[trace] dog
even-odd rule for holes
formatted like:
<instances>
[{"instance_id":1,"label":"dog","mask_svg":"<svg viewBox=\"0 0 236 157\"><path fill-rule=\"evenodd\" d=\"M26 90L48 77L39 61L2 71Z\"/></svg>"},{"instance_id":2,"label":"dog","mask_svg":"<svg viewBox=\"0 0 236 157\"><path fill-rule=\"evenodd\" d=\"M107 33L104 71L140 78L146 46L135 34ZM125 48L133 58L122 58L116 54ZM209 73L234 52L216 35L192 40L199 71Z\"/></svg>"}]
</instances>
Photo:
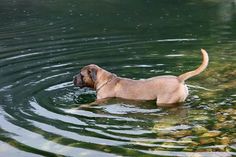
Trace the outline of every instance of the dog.
<instances>
[{"instance_id":1,"label":"dog","mask_svg":"<svg viewBox=\"0 0 236 157\"><path fill-rule=\"evenodd\" d=\"M155 100L157 105L160 106L171 104L177 104L185 101L189 93L185 81L190 78L199 74L207 68L209 60L208 53L203 49L201 49L202 55L202 62L200 66L195 70L187 72L179 76L170 76L168 75L158 76L146 79L138 80L134 80L132 79L119 77L114 74L109 72L94 64L87 65L81 69L80 73L76 75L73 79L74 85L81 88L85 87L89 87L96 90L97 96L97 101L109 98L119 98L131 100Z\"/></svg>"}]
</instances>

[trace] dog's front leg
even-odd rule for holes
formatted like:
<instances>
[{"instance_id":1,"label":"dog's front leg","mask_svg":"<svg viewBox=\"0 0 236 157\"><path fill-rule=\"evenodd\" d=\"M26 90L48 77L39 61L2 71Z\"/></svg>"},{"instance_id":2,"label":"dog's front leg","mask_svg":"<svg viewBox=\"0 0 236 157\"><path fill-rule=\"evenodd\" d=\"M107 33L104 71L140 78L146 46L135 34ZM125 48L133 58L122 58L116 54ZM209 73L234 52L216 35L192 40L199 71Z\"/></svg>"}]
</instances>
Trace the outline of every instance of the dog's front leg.
<instances>
[{"instance_id":1,"label":"dog's front leg","mask_svg":"<svg viewBox=\"0 0 236 157\"><path fill-rule=\"evenodd\" d=\"M106 98L102 99L98 99L95 101L91 103L86 104L82 104L77 108L80 109L86 109L90 108L94 106L97 106L105 104L108 102L108 99Z\"/></svg>"}]
</instances>

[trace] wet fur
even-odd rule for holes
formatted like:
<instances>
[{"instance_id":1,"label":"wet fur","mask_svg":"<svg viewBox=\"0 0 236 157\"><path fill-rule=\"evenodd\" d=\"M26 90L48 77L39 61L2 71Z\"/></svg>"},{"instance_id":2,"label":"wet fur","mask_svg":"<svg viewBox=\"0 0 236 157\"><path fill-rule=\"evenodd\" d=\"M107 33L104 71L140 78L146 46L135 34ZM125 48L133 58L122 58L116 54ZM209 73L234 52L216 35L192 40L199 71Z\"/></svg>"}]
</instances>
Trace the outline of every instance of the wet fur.
<instances>
[{"instance_id":1,"label":"wet fur","mask_svg":"<svg viewBox=\"0 0 236 157\"><path fill-rule=\"evenodd\" d=\"M105 70L98 66L93 64L86 66L82 68L80 73L74 77L74 85L81 87L89 87L95 89L97 92L97 101L102 100L108 98L114 97L133 100L156 100L157 105L162 105L184 102L188 95L189 94L187 86L186 86L184 81L194 76L200 74L204 70L205 70L208 64L208 55L205 50L201 49L202 54L203 58L202 64L195 70L185 73L179 76L172 76L166 75L162 76L158 76L142 80L136 80L125 78L119 77Z\"/></svg>"}]
</instances>

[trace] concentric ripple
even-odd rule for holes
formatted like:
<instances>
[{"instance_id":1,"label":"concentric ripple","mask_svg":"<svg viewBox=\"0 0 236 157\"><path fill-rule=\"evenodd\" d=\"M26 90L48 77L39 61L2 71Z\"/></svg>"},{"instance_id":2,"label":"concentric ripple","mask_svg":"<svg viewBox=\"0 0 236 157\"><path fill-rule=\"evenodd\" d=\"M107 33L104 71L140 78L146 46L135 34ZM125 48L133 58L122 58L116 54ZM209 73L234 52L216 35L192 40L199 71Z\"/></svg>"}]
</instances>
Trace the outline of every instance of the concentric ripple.
<instances>
[{"instance_id":1,"label":"concentric ripple","mask_svg":"<svg viewBox=\"0 0 236 157\"><path fill-rule=\"evenodd\" d=\"M199 87L191 86L196 95L190 98L187 103L174 109L156 108L155 102L138 102L116 99L112 99L106 104L79 109L80 104L88 103L95 100L95 92L89 89L80 89L73 86L72 80L72 76L77 73L82 66L91 63L99 64L112 71L125 76L142 78L164 73L174 73L169 71L165 61L160 62L157 64L151 64L152 60L149 56L156 56L155 60L161 59L171 60L171 57L185 57L184 52L180 55L164 55L154 52L149 55L143 54L139 54L139 51L152 51L153 44L176 42L180 42L183 40L145 41L139 41L131 36L120 36L116 37L95 37L83 39L77 38L64 40L64 42L58 41L33 43L30 48L27 45L3 50L1 57L1 96L1 140L9 144L5 151L9 149L15 153L23 151L40 155L83 156L105 156L126 155L139 156L144 155L177 156L190 156L194 155L193 151L199 152L211 149L214 155L230 156L233 153L219 153L225 149L235 149L233 145L227 147L223 139L227 139L222 131L210 131L214 115L210 109L202 110L200 105L195 108L193 102L196 101L200 103L197 94ZM218 134L217 137L201 137L209 131ZM211 153L197 153L203 156L213 155ZM116 58L112 58L118 50L119 54ZM138 74L145 71L146 76ZM112 46L106 46L112 42ZM104 58L98 59L100 55ZM87 45L94 45L92 48ZM228 120L227 123L234 123ZM209 145L213 143L217 144Z\"/></svg>"},{"instance_id":2,"label":"concentric ripple","mask_svg":"<svg viewBox=\"0 0 236 157\"><path fill-rule=\"evenodd\" d=\"M228 53L235 55L233 50L235 46L229 43L223 44L229 49L219 54L215 52L215 56L225 56L220 59L212 55L212 66L210 70L200 76L189 81L190 95L187 101L181 105L173 108L160 108L153 102L124 100L116 98L111 99L106 103L94 106L79 107L94 101L97 95L92 89L73 87L72 78L85 65L94 63L120 76L136 79L141 79L164 74L177 75L195 68L200 64L199 44L207 47L212 54L214 49L221 49L212 47L211 39L204 36L190 35L188 21L186 25L179 24L190 18L183 15L183 19L179 18L175 28L169 27L173 23L164 23L164 19L176 13L171 8L172 14L166 13L157 19L155 13L148 13L149 9L142 11L147 14L142 25L138 23L143 20L137 18L140 12L129 3L124 4L134 9L126 8L126 12L116 12L124 7L113 2L103 1L97 5L94 10L88 9L95 6L81 1L76 2L66 1L55 6L53 2L24 2L4 3L3 10L11 16L5 16L4 12L0 14L4 22L0 27L0 156L20 156L24 157L39 156L106 156L196 156L234 156L236 149L236 125L235 93L234 88L236 75L233 64L236 59L224 55ZM112 22L102 23L107 17L115 18ZM184 12L193 3L182 5ZM137 8L144 7L137 2ZM155 16L153 22L149 15ZM217 66L224 61L224 66ZM198 31L199 27L191 26ZM179 34L180 28L185 30ZM153 29L160 28L158 32ZM160 12L165 12L161 7Z\"/></svg>"}]
</instances>

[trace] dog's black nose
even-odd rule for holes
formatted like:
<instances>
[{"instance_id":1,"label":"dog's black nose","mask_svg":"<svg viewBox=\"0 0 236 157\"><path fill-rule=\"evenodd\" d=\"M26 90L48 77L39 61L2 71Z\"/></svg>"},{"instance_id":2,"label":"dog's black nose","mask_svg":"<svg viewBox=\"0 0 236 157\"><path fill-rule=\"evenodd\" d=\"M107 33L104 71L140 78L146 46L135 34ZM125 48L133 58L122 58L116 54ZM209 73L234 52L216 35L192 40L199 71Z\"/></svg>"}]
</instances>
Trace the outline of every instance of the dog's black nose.
<instances>
[{"instance_id":1,"label":"dog's black nose","mask_svg":"<svg viewBox=\"0 0 236 157\"><path fill-rule=\"evenodd\" d=\"M77 83L77 77L75 76L74 75L73 80L74 85L78 84Z\"/></svg>"}]
</instances>

